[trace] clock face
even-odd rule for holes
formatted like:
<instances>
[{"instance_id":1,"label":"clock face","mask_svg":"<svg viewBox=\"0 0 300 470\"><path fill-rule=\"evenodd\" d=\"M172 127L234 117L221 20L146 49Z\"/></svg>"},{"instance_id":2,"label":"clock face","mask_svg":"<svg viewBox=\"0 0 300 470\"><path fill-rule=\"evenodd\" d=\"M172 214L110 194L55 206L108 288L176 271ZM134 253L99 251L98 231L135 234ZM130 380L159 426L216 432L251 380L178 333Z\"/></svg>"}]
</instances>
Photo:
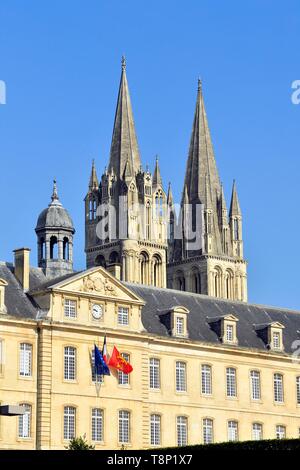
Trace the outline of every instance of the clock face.
<instances>
[{"instance_id":1,"label":"clock face","mask_svg":"<svg viewBox=\"0 0 300 470\"><path fill-rule=\"evenodd\" d=\"M103 314L103 308L102 306L98 304L94 304L92 307L92 314L93 318L97 320L101 319L101 318Z\"/></svg>"}]
</instances>

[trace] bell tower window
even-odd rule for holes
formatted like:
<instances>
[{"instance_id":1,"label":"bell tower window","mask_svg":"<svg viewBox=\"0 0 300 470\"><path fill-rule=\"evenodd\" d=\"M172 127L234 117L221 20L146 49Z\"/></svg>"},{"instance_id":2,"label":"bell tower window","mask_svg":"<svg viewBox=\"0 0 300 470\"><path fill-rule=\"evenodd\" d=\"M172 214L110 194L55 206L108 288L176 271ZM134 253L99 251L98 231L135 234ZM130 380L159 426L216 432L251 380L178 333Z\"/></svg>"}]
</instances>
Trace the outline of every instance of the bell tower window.
<instances>
[{"instance_id":1,"label":"bell tower window","mask_svg":"<svg viewBox=\"0 0 300 470\"><path fill-rule=\"evenodd\" d=\"M50 240L50 259L58 259L58 241L56 236L52 236Z\"/></svg>"}]
</instances>

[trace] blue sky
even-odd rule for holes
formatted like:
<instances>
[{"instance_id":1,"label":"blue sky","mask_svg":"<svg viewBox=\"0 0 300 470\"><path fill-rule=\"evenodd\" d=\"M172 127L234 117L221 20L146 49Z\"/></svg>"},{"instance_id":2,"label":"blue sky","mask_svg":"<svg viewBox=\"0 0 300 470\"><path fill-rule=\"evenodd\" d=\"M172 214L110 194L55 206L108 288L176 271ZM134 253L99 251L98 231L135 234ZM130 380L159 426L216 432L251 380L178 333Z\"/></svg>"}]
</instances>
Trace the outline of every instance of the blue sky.
<instances>
[{"instance_id":1,"label":"blue sky","mask_svg":"<svg viewBox=\"0 0 300 470\"><path fill-rule=\"evenodd\" d=\"M7 105L0 105L0 220L0 260L12 260L12 250L21 246L32 247L31 261L36 264L36 243L34 229L38 214L49 202L53 177L57 177L61 201L72 215L77 231L75 241L75 268L85 268L83 199L86 193L92 158L96 159L98 174L102 171L108 159L120 71L120 57L125 53L127 60L127 71L140 149L144 164L154 165L155 154L159 154L164 182L172 181L174 195L180 199L195 103L198 75L202 78L207 111L218 166L229 204L232 179L236 177L244 220L245 253L249 263L249 301L300 309L298 268L299 264L299 169L300 106L291 103L291 83L300 78L299 60L300 4L298 0L276 1L265 0L239 1L159 1L43 0L0 0L0 79L5 81L7 88Z\"/></svg>"}]
</instances>

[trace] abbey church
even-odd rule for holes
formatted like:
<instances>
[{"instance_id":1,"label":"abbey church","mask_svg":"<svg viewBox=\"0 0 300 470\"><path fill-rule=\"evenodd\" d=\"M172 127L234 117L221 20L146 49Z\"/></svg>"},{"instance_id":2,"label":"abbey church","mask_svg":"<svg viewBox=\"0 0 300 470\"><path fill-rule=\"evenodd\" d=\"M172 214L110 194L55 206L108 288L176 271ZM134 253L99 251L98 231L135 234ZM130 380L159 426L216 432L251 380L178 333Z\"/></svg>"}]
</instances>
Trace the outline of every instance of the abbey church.
<instances>
[{"instance_id":1,"label":"abbey church","mask_svg":"<svg viewBox=\"0 0 300 470\"><path fill-rule=\"evenodd\" d=\"M200 81L198 85L198 93L186 170L181 208L179 237L175 238L176 213L170 184L166 194L160 172L158 159L152 175L148 169L143 171L137 140L127 80L125 58L122 62L122 71L108 167L99 181L93 164L86 202L86 243L87 267L98 265L111 269L116 269L122 280L160 287L166 287L235 300L247 301L246 263L243 258L242 219L235 183L233 187L229 215L218 172L211 141ZM111 230L109 220L99 240L96 231L96 226L99 222L96 212L99 206L112 207L116 216L115 230ZM192 225L192 213L198 206L203 224L198 228L199 244L192 249L189 248L184 226ZM118 223L125 211L127 216L122 225ZM125 224L126 229L125 233L120 233Z\"/></svg>"},{"instance_id":2,"label":"abbey church","mask_svg":"<svg viewBox=\"0 0 300 470\"><path fill-rule=\"evenodd\" d=\"M73 265L73 252L77 249L75 228L71 216L61 202L61 189L54 180L50 204L38 215L36 227L38 266L30 264L30 248L15 248L13 263L0 260L0 449L64 449L73 437L84 436L97 449L141 449L180 446L226 441L295 438L300 437L300 376L297 349L300 327L300 311L247 303L247 263L244 258L242 215L235 181L228 210L215 159L200 80L198 84L196 103L180 204L174 201L170 183L167 190L161 176L158 157L153 164L153 172L143 167L135 127L126 73L126 63L123 57L109 160L102 175L98 177L94 161L85 198L85 238L86 270L76 271ZM110 375L97 375L95 367L94 345L101 350L105 340L109 357L115 346L124 360L132 365L130 374L110 367Z\"/></svg>"}]
</instances>

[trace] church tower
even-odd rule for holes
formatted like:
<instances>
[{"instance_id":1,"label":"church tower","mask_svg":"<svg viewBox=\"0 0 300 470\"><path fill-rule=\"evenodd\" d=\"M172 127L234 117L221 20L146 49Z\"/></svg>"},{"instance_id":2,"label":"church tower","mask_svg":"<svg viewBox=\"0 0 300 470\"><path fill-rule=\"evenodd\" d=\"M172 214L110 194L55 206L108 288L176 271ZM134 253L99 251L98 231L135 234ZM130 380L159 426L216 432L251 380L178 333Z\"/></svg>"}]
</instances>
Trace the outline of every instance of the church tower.
<instances>
[{"instance_id":1,"label":"church tower","mask_svg":"<svg viewBox=\"0 0 300 470\"><path fill-rule=\"evenodd\" d=\"M54 179L53 186L53 192L51 197L51 201L47 208L40 213L35 230L37 237L38 259L38 266L43 269L46 276L50 278L58 277L73 272L73 236L75 231L71 217L60 201L58 195L56 182Z\"/></svg>"},{"instance_id":2,"label":"church tower","mask_svg":"<svg viewBox=\"0 0 300 470\"><path fill-rule=\"evenodd\" d=\"M167 274L168 278L168 287L227 299L247 301L247 286L246 263L243 257L242 218L235 181L233 187L229 218L223 189L219 177L211 139L203 97L201 81L199 79L197 99L185 177L181 211L177 226L180 236L173 240L169 239Z\"/></svg>"},{"instance_id":3,"label":"church tower","mask_svg":"<svg viewBox=\"0 0 300 470\"><path fill-rule=\"evenodd\" d=\"M166 198L157 157L153 176L147 168L144 172L141 162L126 74L126 67L125 58L122 58L122 69L108 166L98 182L95 166L93 162L88 192L85 199L85 247L87 267L101 265L122 280L161 287L166 287L167 228Z\"/></svg>"}]
</instances>

